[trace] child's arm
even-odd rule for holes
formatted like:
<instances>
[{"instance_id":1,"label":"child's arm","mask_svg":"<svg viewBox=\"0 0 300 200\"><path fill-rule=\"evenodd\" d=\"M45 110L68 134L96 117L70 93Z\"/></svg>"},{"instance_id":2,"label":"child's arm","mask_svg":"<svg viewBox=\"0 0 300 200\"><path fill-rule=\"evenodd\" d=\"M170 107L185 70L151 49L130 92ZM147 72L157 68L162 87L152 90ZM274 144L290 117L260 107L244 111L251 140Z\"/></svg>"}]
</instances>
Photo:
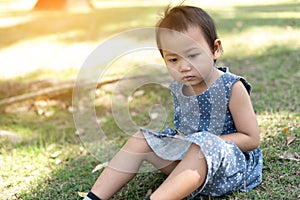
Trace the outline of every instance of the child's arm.
<instances>
[{"instance_id":1,"label":"child's arm","mask_svg":"<svg viewBox=\"0 0 300 200\"><path fill-rule=\"evenodd\" d=\"M260 140L260 134L257 121L252 105L249 95L241 81L237 81L232 87L231 96L229 104L229 108L233 118L237 131L237 133L219 136L223 139L234 143L242 150L240 151L246 152L254 149L258 147Z\"/></svg>"}]
</instances>

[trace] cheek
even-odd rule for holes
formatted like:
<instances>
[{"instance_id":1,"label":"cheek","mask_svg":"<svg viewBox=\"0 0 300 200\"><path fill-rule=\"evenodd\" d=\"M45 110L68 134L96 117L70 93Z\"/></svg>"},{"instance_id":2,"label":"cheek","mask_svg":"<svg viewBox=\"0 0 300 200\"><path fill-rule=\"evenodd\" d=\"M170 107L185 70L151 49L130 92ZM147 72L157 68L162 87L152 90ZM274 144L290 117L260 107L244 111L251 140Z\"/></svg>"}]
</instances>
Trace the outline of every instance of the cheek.
<instances>
[{"instance_id":1,"label":"cheek","mask_svg":"<svg viewBox=\"0 0 300 200\"><path fill-rule=\"evenodd\" d=\"M208 56L202 56L200 57L194 61L192 63L194 67L198 72L199 70L199 73L205 73L206 71L207 70L214 66L214 62L213 59Z\"/></svg>"},{"instance_id":2,"label":"cheek","mask_svg":"<svg viewBox=\"0 0 300 200\"><path fill-rule=\"evenodd\" d=\"M214 59L212 54L211 53L209 54L201 54L203 55L199 56L199 58L198 62L201 63L212 66L214 63Z\"/></svg>"},{"instance_id":3,"label":"cheek","mask_svg":"<svg viewBox=\"0 0 300 200\"><path fill-rule=\"evenodd\" d=\"M172 77L174 79L178 81L181 80L181 75L176 69L169 67L167 67L169 73Z\"/></svg>"}]
</instances>

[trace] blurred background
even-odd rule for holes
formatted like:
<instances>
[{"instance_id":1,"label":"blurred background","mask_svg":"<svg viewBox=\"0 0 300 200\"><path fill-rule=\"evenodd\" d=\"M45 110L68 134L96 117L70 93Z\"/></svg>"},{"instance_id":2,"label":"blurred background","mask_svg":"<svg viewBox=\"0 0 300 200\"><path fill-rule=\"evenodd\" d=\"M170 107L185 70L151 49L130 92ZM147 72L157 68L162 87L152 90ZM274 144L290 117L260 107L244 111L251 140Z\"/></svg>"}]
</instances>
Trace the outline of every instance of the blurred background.
<instances>
[{"instance_id":1,"label":"blurred background","mask_svg":"<svg viewBox=\"0 0 300 200\"><path fill-rule=\"evenodd\" d=\"M83 192L87 192L100 173L91 173L95 166L108 160L93 157L80 141L80 136L86 130L76 130L72 115L75 109L72 105L73 84L83 63L98 45L119 33L135 28L153 27L159 19L165 8L170 3L176 5L182 1L153 0L0 0L0 185L0 199L79 199ZM299 101L300 91L300 0L215 0L186 0L186 4L199 6L205 9L215 20L223 44L224 54L216 65L229 66L231 71L246 77L253 85L252 101L261 127L262 139L261 147L265 156L264 183L248 195L239 193L225 198L230 199L299 199L299 159L300 105ZM147 65L150 60L163 64L158 53L137 52L129 55L113 66L115 70L107 76L107 83L98 87L95 96L95 109L103 130L107 133L111 143L121 147L127 137L115 123L111 110L111 96L114 84L125 72L126 67ZM160 103L170 110L168 124L172 119L172 101L166 88L155 85L147 85L136 90L128 99L132 119L141 126L149 123L156 115L149 115L148 107ZM141 174L136 179L136 183L127 186L114 199L142 199L149 189L154 189L164 179L162 175L158 179L153 176Z\"/></svg>"}]
</instances>

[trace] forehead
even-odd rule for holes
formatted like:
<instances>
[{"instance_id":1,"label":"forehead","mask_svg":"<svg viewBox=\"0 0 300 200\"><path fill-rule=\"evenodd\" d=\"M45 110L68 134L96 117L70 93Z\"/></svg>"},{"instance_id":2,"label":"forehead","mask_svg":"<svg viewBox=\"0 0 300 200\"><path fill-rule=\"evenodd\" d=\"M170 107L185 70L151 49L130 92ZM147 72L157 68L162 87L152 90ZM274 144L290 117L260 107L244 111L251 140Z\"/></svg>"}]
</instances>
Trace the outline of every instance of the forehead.
<instances>
[{"instance_id":1,"label":"forehead","mask_svg":"<svg viewBox=\"0 0 300 200\"><path fill-rule=\"evenodd\" d=\"M159 37L160 43L160 47L158 47L164 51L179 53L185 50L186 49L196 49L204 51L208 51L206 50L209 49L209 46L205 39L201 29L197 27L189 27L186 31L182 32L174 31L175 30L166 29L160 30Z\"/></svg>"}]
</instances>

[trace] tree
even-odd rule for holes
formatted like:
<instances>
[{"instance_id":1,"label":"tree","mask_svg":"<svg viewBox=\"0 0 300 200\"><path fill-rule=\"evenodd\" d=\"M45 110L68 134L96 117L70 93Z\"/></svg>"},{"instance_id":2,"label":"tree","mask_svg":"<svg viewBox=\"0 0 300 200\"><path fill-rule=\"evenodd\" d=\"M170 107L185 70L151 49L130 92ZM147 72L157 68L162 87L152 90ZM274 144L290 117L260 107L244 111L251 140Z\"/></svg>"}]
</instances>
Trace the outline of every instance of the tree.
<instances>
[{"instance_id":1,"label":"tree","mask_svg":"<svg viewBox=\"0 0 300 200\"><path fill-rule=\"evenodd\" d=\"M66 10L81 9L90 9L93 7L90 1L91 0L38 0L34 7L34 10L61 10L68 9Z\"/></svg>"}]
</instances>

